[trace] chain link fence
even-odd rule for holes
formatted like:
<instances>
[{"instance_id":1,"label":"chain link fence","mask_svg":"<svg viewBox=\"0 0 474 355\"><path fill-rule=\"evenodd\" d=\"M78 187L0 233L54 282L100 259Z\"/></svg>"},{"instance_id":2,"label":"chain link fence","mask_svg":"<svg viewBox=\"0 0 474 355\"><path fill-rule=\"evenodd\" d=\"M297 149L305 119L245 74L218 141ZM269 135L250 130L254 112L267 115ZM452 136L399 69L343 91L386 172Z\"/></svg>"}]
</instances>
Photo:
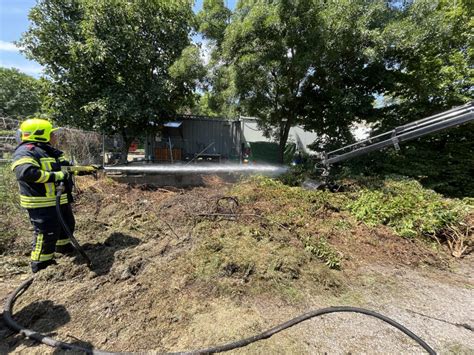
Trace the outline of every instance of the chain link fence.
<instances>
[{"instance_id":1,"label":"chain link fence","mask_svg":"<svg viewBox=\"0 0 474 355\"><path fill-rule=\"evenodd\" d=\"M112 165L118 163L123 150L123 141L121 137L117 135L108 136L95 132L82 130L73 128L64 127L56 131L55 135L57 139L56 147L65 153L66 158L78 165L88 165L92 164L101 165ZM19 137L17 131L22 121L6 117L0 117L0 164L4 165L10 162L14 151L19 141ZM132 159L139 154L138 146L132 147L136 152L131 152Z\"/></svg>"}]
</instances>

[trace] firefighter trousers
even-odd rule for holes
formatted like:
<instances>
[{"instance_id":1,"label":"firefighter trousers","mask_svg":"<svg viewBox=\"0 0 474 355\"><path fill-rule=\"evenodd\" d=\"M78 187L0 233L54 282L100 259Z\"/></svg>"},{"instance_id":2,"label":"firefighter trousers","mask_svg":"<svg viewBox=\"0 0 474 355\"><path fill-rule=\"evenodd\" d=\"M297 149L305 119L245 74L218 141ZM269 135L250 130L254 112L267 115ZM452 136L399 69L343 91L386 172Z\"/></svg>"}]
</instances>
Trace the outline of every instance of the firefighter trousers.
<instances>
[{"instance_id":1,"label":"firefighter trousers","mask_svg":"<svg viewBox=\"0 0 474 355\"><path fill-rule=\"evenodd\" d=\"M71 253L74 249L66 233L62 227L56 211L56 207L47 207L43 208L28 209L29 217L34 229L31 258L31 266L34 273L54 263L54 252L65 253ZM61 207L61 212L65 222L71 231L74 232L75 225L75 221L71 206L70 204L63 204Z\"/></svg>"}]
</instances>

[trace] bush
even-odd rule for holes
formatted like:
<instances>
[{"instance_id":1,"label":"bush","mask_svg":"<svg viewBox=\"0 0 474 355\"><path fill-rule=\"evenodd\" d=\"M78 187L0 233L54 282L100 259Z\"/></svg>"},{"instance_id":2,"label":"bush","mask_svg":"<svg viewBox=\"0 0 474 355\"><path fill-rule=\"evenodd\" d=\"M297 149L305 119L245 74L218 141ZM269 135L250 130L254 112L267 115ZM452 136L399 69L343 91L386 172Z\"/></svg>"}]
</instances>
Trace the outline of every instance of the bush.
<instances>
[{"instance_id":1,"label":"bush","mask_svg":"<svg viewBox=\"0 0 474 355\"><path fill-rule=\"evenodd\" d=\"M405 237L414 237L424 235L436 236L447 226L461 223L473 206L468 200L445 199L439 194L431 190L424 189L418 181L400 178L392 179L386 180L380 189L362 188L356 195L356 199L348 205L349 210L359 219L371 226L382 224L389 226L399 235Z\"/></svg>"},{"instance_id":2,"label":"bush","mask_svg":"<svg viewBox=\"0 0 474 355\"><path fill-rule=\"evenodd\" d=\"M0 214L2 217L2 223L0 223L0 255L12 249L12 245L17 242L20 236L19 234L24 231L24 226L27 222L25 214L20 207L18 189L14 174L10 170L10 165L0 165Z\"/></svg>"}]
</instances>

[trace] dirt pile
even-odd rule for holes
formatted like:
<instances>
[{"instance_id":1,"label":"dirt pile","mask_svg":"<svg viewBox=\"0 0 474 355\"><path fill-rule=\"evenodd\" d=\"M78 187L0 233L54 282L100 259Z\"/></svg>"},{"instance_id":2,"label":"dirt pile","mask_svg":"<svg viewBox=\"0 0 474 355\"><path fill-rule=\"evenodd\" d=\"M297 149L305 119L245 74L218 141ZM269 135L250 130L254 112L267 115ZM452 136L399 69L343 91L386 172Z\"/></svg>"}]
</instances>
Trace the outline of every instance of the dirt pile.
<instances>
[{"instance_id":1,"label":"dirt pile","mask_svg":"<svg viewBox=\"0 0 474 355\"><path fill-rule=\"evenodd\" d=\"M345 207L350 196L282 187L268 179L252 180L231 186L210 178L207 186L188 190L125 186L106 180L98 181L83 179L75 208L77 223L76 236L94 263L90 271L79 257L58 257L58 264L41 272L34 283L16 304L15 312L18 323L65 341L110 351L166 351L189 350L225 342L251 335L310 309L339 304L366 306L403 319L410 325L410 319L396 298L410 299L403 287L413 287L413 298L406 304L419 309L424 302L420 297L433 282L442 282L445 296L450 296L461 320L470 322L461 305L472 296L472 259L468 258L461 263L450 258L446 248L416 239L403 239L384 225L370 227L357 221ZM337 332L351 333L345 325L341 329L326 321L314 321L267 341L253 345L244 351L292 353L296 352L347 351L386 351L387 344L393 344L391 350L410 352L418 349L403 337L385 328L385 333L376 337L380 324L355 318L360 329L352 333L363 337L356 343L337 336ZM15 287L28 272L26 256L11 254L7 260L23 260L2 268L2 298ZM53 352L49 347L35 345L4 330L1 350ZM474 346L468 335L456 329L456 343L428 339L444 349L468 349ZM427 279L423 270L429 270L436 277ZM341 323L346 324L350 316L340 316ZM448 277L453 270L459 271L455 277Z\"/></svg>"}]
</instances>

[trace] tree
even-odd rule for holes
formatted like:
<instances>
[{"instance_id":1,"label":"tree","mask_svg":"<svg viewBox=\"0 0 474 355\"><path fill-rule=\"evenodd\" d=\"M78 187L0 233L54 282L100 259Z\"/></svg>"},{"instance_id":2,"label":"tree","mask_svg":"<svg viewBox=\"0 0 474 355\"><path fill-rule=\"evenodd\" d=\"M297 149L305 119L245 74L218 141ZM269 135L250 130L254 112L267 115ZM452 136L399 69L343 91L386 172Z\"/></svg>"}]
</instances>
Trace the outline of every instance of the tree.
<instances>
[{"instance_id":1,"label":"tree","mask_svg":"<svg viewBox=\"0 0 474 355\"><path fill-rule=\"evenodd\" d=\"M246 114L259 117L261 126L270 134L276 137L279 143L280 161L282 161L290 127L300 124L319 133L324 138L331 137L345 142L351 139L349 124L372 114L373 95L382 89L382 79L385 68L382 60L374 54L387 6L383 1L370 2L346 0L324 4L320 1L258 0L241 0L225 32L222 48L224 58L231 70L239 105Z\"/></svg>"},{"instance_id":2,"label":"tree","mask_svg":"<svg viewBox=\"0 0 474 355\"><path fill-rule=\"evenodd\" d=\"M465 103L474 99L474 54L473 37L474 27L472 2L463 0L434 2L427 0L421 0L394 9L394 15L383 31L380 53L385 59L393 84L387 87L384 93L387 105L381 109L377 118L377 132L386 131L395 127L448 109ZM396 154L392 151L370 155L362 161L354 162L354 165L365 166L368 174L378 173L382 174L395 173L415 177L427 186L450 196L474 196L474 162L472 153L474 149L474 124L471 123L460 128L455 128L422 138L401 147L401 151Z\"/></svg>"},{"instance_id":3,"label":"tree","mask_svg":"<svg viewBox=\"0 0 474 355\"><path fill-rule=\"evenodd\" d=\"M226 29L230 22L232 13L225 5L223 0L203 0L203 9L197 14L198 31L203 35L204 41L203 46L208 58L207 68L207 74L202 86L203 91L195 111L200 114L205 114L211 116L234 117L237 115L237 110L236 97L230 69L223 57L222 52L222 44L224 40Z\"/></svg>"},{"instance_id":4,"label":"tree","mask_svg":"<svg viewBox=\"0 0 474 355\"><path fill-rule=\"evenodd\" d=\"M61 122L83 128L121 134L125 143L121 160L126 159L129 146L135 137L172 114L193 92L193 83L189 75L183 77L183 70L176 64L173 75L170 70L183 54L188 59L193 50L184 50L190 45L189 34L194 16L190 0L41 0L31 11L29 16L32 24L20 42L26 54L46 67L45 72L51 79L51 98L50 106L54 118Z\"/></svg>"},{"instance_id":5,"label":"tree","mask_svg":"<svg viewBox=\"0 0 474 355\"><path fill-rule=\"evenodd\" d=\"M225 30L230 20L232 13L228 8L226 8L223 0L203 0L203 9L198 14L197 18L199 30L198 31L203 34L204 38L214 41L215 47L220 48L224 39Z\"/></svg>"},{"instance_id":6,"label":"tree","mask_svg":"<svg viewBox=\"0 0 474 355\"><path fill-rule=\"evenodd\" d=\"M40 80L36 79L18 71L17 69L0 68L0 115L21 119L34 114L40 111L42 99L42 86Z\"/></svg>"},{"instance_id":7,"label":"tree","mask_svg":"<svg viewBox=\"0 0 474 355\"><path fill-rule=\"evenodd\" d=\"M397 13L383 31L383 55L396 84L386 90L385 94L390 98L391 104L385 109L383 126L390 127L465 103L473 98L474 76L474 40L472 35L474 28L472 1L466 0L452 1L444 0L437 2L428 0L420 0L397 9Z\"/></svg>"}]
</instances>

